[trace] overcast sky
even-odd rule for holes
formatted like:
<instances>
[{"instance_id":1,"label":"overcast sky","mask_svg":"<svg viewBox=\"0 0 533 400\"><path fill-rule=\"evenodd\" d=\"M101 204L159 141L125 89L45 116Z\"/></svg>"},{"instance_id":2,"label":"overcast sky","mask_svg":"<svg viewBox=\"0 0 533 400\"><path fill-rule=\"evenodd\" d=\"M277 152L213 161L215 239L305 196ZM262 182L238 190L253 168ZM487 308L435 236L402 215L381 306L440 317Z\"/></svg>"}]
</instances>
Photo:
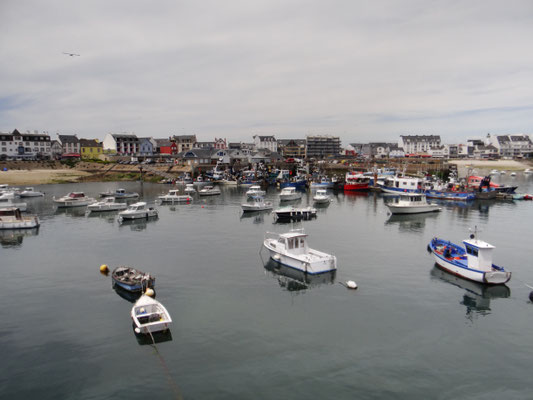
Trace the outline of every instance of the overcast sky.
<instances>
[{"instance_id":1,"label":"overcast sky","mask_svg":"<svg viewBox=\"0 0 533 400\"><path fill-rule=\"evenodd\" d=\"M341 137L342 143L395 140L402 134L439 134L446 144L492 133L533 133L533 1L450 1L361 1L225 0L143 1L1 0L0 5L0 131L10 133L13 129L46 131L54 138L56 133L103 139L106 133L132 132L140 136L164 137L176 134L195 134L201 142L224 136L231 141L251 141L254 134L274 135L278 138L303 138L309 134L329 134ZM67 56L63 52L77 53L81 56Z\"/></svg>"}]
</instances>

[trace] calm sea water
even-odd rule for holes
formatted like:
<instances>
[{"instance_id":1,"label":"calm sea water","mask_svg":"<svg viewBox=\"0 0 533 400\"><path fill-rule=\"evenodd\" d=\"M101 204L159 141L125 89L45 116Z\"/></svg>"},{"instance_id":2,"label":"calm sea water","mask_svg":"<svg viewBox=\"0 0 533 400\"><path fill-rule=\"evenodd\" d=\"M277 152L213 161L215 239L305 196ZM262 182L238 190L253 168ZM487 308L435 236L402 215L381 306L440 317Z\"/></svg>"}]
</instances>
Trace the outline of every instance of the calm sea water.
<instances>
[{"instance_id":1,"label":"calm sea water","mask_svg":"<svg viewBox=\"0 0 533 400\"><path fill-rule=\"evenodd\" d=\"M274 223L270 213L241 217L245 189L223 188L222 196L195 199L191 205L158 206L160 219L120 225L113 214L86 217L83 209L56 210L51 198L77 189L97 197L99 192L120 187L140 192L145 201L153 202L169 186L131 182L39 186L46 198L28 199L30 211L39 215L43 224L38 231L24 234L3 232L0 237L1 308L0 343L3 358L0 364L0 398L77 399L311 399L531 399L531 360L533 356L533 308L525 282L533 285L532 236L533 203L505 201L443 204L442 213L407 217L389 217L384 196L372 193L367 196L336 194L330 206L320 209L317 220L303 222L311 246L338 256L338 273L301 283L262 265L268 254L259 251L266 231L283 232L292 226ZM167 307L174 321L170 337L154 346L139 343L133 331L129 314L132 304L113 290L110 277L99 274L100 264L128 265L156 275L157 299ZM475 225L482 231L480 237L496 246L494 261L514 273L508 286L485 288L438 271L425 247L433 235L460 242ZM506 181L517 183L521 192L533 192L533 177L517 176ZM353 292L338 283L351 279L358 283L359 289ZM278 191L270 188L266 196L277 203ZM300 205L310 203L311 195L306 195Z\"/></svg>"}]
</instances>

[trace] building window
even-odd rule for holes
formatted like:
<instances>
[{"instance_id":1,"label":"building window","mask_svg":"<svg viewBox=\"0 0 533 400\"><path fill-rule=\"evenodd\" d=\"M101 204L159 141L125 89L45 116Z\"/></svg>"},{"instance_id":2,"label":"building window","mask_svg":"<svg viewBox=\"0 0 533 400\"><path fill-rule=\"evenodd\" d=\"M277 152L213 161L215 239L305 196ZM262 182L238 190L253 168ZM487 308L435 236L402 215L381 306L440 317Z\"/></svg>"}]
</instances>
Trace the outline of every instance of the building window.
<instances>
[{"instance_id":1,"label":"building window","mask_svg":"<svg viewBox=\"0 0 533 400\"><path fill-rule=\"evenodd\" d=\"M4 146L1 151L3 152L7 152L7 150Z\"/></svg>"}]
</instances>

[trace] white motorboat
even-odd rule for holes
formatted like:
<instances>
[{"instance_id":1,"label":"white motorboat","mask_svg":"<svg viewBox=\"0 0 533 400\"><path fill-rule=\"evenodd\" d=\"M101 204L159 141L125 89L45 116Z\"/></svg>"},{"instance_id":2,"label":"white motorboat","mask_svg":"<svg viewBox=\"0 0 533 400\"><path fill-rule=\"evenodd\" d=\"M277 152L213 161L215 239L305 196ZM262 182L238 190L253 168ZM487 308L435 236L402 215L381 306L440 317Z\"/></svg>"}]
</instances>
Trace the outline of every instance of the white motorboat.
<instances>
[{"instance_id":1,"label":"white motorboat","mask_svg":"<svg viewBox=\"0 0 533 400\"><path fill-rule=\"evenodd\" d=\"M35 191L33 187L27 187L22 191L21 191L19 195L21 198L28 197L40 197L44 196L44 193L37 191Z\"/></svg>"},{"instance_id":2,"label":"white motorboat","mask_svg":"<svg viewBox=\"0 0 533 400\"><path fill-rule=\"evenodd\" d=\"M382 187L380 186L382 191L386 193L390 193L394 194L410 192L413 193L419 192L421 188L423 183L422 179L416 177L398 176L392 176L384 179Z\"/></svg>"},{"instance_id":3,"label":"white motorboat","mask_svg":"<svg viewBox=\"0 0 533 400\"><path fill-rule=\"evenodd\" d=\"M135 303L131 310L131 315L135 328L135 332L141 334L146 334L168 330L172 322L170 315L164 306L156 300L148 296L143 294Z\"/></svg>"},{"instance_id":4,"label":"white motorboat","mask_svg":"<svg viewBox=\"0 0 533 400\"><path fill-rule=\"evenodd\" d=\"M283 207L273 211L273 213L276 217L277 220L282 221L291 221L308 220L317 217L317 209L310 207L301 208L291 207Z\"/></svg>"},{"instance_id":5,"label":"white motorboat","mask_svg":"<svg viewBox=\"0 0 533 400\"><path fill-rule=\"evenodd\" d=\"M258 185L251 185L246 193L246 196L249 198L254 198L260 196L260 197L265 195L267 193Z\"/></svg>"},{"instance_id":6,"label":"white motorboat","mask_svg":"<svg viewBox=\"0 0 533 400\"><path fill-rule=\"evenodd\" d=\"M511 177L515 177L516 176L516 172L511 172L510 175Z\"/></svg>"},{"instance_id":7,"label":"white motorboat","mask_svg":"<svg viewBox=\"0 0 533 400\"><path fill-rule=\"evenodd\" d=\"M279 197L281 202L282 201L286 201L295 200L301 199L302 195L302 193L297 191L295 187L286 187L281 190Z\"/></svg>"},{"instance_id":8,"label":"white motorboat","mask_svg":"<svg viewBox=\"0 0 533 400\"><path fill-rule=\"evenodd\" d=\"M119 219L123 220L140 219L144 218L145 219L152 217L158 217L158 211L152 207L148 207L147 202L136 202L136 203L129 205L127 209L123 211L119 212Z\"/></svg>"},{"instance_id":9,"label":"white motorboat","mask_svg":"<svg viewBox=\"0 0 533 400\"><path fill-rule=\"evenodd\" d=\"M193 198L188 194L180 194L178 189L172 189L166 194L158 197L161 202L163 203L168 202L166 203L183 202L189 202L193 200Z\"/></svg>"},{"instance_id":10,"label":"white motorboat","mask_svg":"<svg viewBox=\"0 0 533 400\"><path fill-rule=\"evenodd\" d=\"M425 194L411 193L400 193L398 198L394 199L393 201L386 204L392 214L410 214L432 212L437 212L443 210L437 205L428 203Z\"/></svg>"},{"instance_id":11,"label":"white motorboat","mask_svg":"<svg viewBox=\"0 0 533 400\"><path fill-rule=\"evenodd\" d=\"M323 189L318 189L316 192L314 198L313 196L313 201L317 204L326 204L330 202L331 200L330 196L327 194L327 190Z\"/></svg>"},{"instance_id":12,"label":"white motorboat","mask_svg":"<svg viewBox=\"0 0 533 400\"><path fill-rule=\"evenodd\" d=\"M477 239L474 233L469 238L463 241L464 247L436 237L432 239L428 246L428 250L432 253L437 264L445 270L455 275L474 281L487 284L503 284L509 281L512 273L507 271L502 267L497 266L492 263L492 253L495 247L484 241Z\"/></svg>"},{"instance_id":13,"label":"white motorboat","mask_svg":"<svg viewBox=\"0 0 533 400\"><path fill-rule=\"evenodd\" d=\"M192 194L196 193L196 190L193 184L186 184L185 186L184 193L188 194Z\"/></svg>"},{"instance_id":14,"label":"white motorboat","mask_svg":"<svg viewBox=\"0 0 533 400\"><path fill-rule=\"evenodd\" d=\"M266 201L265 201L263 197L257 197L255 198L254 198L252 203L245 203L241 204L241 206L244 212L261 211L268 210L272 210L273 206L272 202Z\"/></svg>"},{"instance_id":15,"label":"white motorboat","mask_svg":"<svg viewBox=\"0 0 533 400\"><path fill-rule=\"evenodd\" d=\"M126 190L121 188L120 188L113 191L109 191L100 193L101 198L102 197L114 197L117 199L125 199L138 198L139 194L135 192L126 192Z\"/></svg>"},{"instance_id":16,"label":"white motorboat","mask_svg":"<svg viewBox=\"0 0 533 400\"><path fill-rule=\"evenodd\" d=\"M219 189L216 187L209 185L208 186L204 186L203 188L199 190L198 194L201 196L205 196L220 195L221 193L220 189Z\"/></svg>"},{"instance_id":17,"label":"white motorboat","mask_svg":"<svg viewBox=\"0 0 533 400\"><path fill-rule=\"evenodd\" d=\"M490 175L498 175L499 173L499 171L495 169L493 169L492 171L491 169Z\"/></svg>"},{"instance_id":18,"label":"white motorboat","mask_svg":"<svg viewBox=\"0 0 533 400\"><path fill-rule=\"evenodd\" d=\"M114 197L106 197L104 200L94 203L88 205L87 207L89 211L94 212L103 212L112 211L125 210L127 207L127 203L117 202Z\"/></svg>"},{"instance_id":19,"label":"white motorboat","mask_svg":"<svg viewBox=\"0 0 533 400\"><path fill-rule=\"evenodd\" d=\"M219 184L231 186L237 186L238 182L239 181L235 180L222 179L218 181Z\"/></svg>"},{"instance_id":20,"label":"white motorboat","mask_svg":"<svg viewBox=\"0 0 533 400\"><path fill-rule=\"evenodd\" d=\"M17 208L4 208L0 209L0 229L29 229L39 227L40 223L37 216L22 216L21 211Z\"/></svg>"},{"instance_id":21,"label":"white motorboat","mask_svg":"<svg viewBox=\"0 0 533 400\"><path fill-rule=\"evenodd\" d=\"M19 197L17 193L13 190L8 190L1 193L0 194L0 202L5 202L14 201L15 198Z\"/></svg>"},{"instance_id":22,"label":"white motorboat","mask_svg":"<svg viewBox=\"0 0 533 400\"><path fill-rule=\"evenodd\" d=\"M324 273L336 270L337 266L337 261L335 256L316 250L309 248L307 242L307 235L301 230L291 230L290 232L282 234L267 232L263 245L269 252L272 260L288 267L302 271L308 274L317 274Z\"/></svg>"},{"instance_id":23,"label":"white motorboat","mask_svg":"<svg viewBox=\"0 0 533 400\"><path fill-rule=\"evenodd\" d=\"M17 208L22 212L28 211L27 210L27 203L23 202L16 202L12 199L8 199L7 201L0 202L0 209L9 208Z\"/></svg>"},{"instance_id":24,"label":"white motorboat","mask_svg":"<svg viewBox=\"0 0 533 400\"><path fill-rule=\"evenodd\" d=\"M53 201L56 203L58 207L75 207L86 206L97 201L94 198L88 197L82 192L72 192L57 199L53 196Z\"/></svg>"},{"instance_id":25,"label":"white motorboat","mask_svg":"<svg viewBox=\"0 0 533 400\"><path fill-rule=\"evenodd\" d=\"M533 170L529 168L526 169L522 172L527 175L529 174L533 174Z\"/></svg>"}]
</instances>

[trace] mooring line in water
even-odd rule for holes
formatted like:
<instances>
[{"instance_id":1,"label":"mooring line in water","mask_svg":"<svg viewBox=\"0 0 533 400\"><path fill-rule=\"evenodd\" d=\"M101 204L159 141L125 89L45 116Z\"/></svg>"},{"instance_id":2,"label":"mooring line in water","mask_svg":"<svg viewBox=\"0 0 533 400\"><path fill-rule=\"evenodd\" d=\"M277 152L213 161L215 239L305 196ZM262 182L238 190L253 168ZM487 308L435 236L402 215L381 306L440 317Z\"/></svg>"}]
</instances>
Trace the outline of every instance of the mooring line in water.
<instances>
[{"instance_id":1,"label":"mooring line in water","mask_svg":"<svg viewBox=\"0 0 533 400\"><path fill-rule=\"evenodd\" d=\"M179 400L183 400L183 396L182 396L178 386L172 377L169 370L167 365L163 357L159 352L157 347L153 336L151 332L149 330L149 333L153 343L152 345L166 374L167 375L167 379L175 395L175 398Z\"/></svg>"}]
</instances>

